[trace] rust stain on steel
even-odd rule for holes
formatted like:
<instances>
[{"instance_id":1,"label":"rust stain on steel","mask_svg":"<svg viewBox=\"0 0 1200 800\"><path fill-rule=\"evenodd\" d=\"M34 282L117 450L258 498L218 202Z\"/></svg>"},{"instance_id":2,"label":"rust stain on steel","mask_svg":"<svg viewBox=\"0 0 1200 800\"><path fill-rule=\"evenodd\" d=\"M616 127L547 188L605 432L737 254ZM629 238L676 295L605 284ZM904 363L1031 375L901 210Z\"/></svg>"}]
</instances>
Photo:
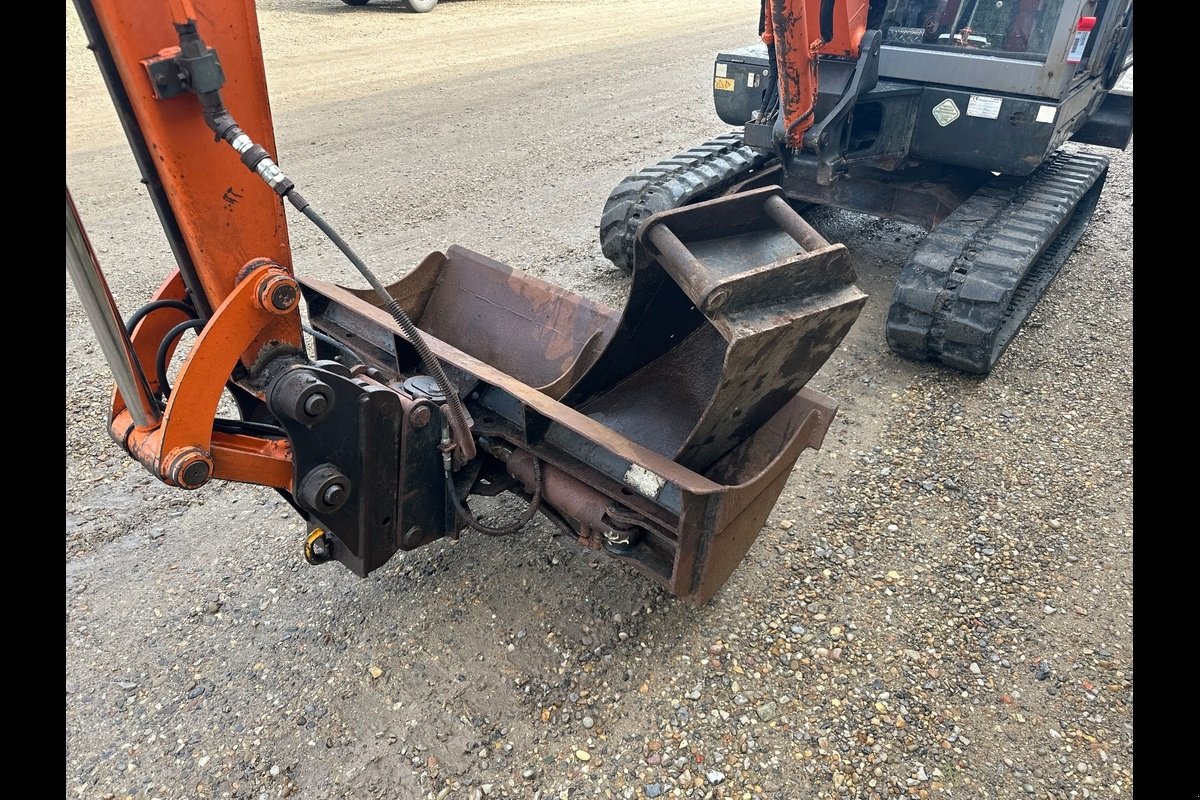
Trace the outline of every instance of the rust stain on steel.
<instances>
[{"instance_id":1,"label":"rust stain on steel","mask_svg":"<svg viewBox=\"0 0 1200 800\"><path fill-rule=\"evenodd\" d=\"M813 124L818 85L818 56L821 45L816 25L810 30L810 20L806 12L806 6L815 5L797 0L770 0L767 29L762 39L776 50L784 128L787 146L799 149L802 145L803 133Z\"/></svg>"},{"instance_id":2,"label":"rust stain on steel","mask_svg":"<svg viewBox=\"0 0 1200 800\"><path fill-rule=\"evenodd\" d=\"M726 485L711 510L714 518L706 524L695 524L686 514L680 526L689 531L695 530L695 538L687 548L681 541L680 550L690 549L696 552L688 571L681 570L677 577L682 594L695 603L704 603L724 583L743 558L771 512L799 456L806 449L819 447L836 413L836 405L828 397L809 389L804 389L745 442L715 465L709 474Z\"/></svg>"},{"instance_id":3,"label":"rust stain on steel","mask_svg":"<svg viewBox=\"0 0 1200 800\"><path fill-rule=\"evenodd\" d=\"M701 472L759 428L794 396L829 358L857 318L867 297L854 287L855 273L843 245L829 245L782 200L782 191L769 187L654 215L644 223L638 235L661 265L704 313L708 322L677 347L678 359L666 359L657 380L660 385L685 372L688 364L705 365L704 373L717 379L700 401L687 395L664 426L674 423L677 431L685 408L692 414L690 430L676 444L674 459ZM639 391L645 391L648 377L645 370L636 375ZM804 244L817 247L806 252Z\"/></svg>"},{"instance_id":4,"label":"rust stain on steel","mask_svg":"<svg viewBox=\"0 0 1200 800\"><path fill-rule=\"evenodd\" d=\"M620 495L620 485L545 444L536 448L549 482L546 502L569 516L604 522L603 498L622 498L629 502L627 513L641 517L648 533L630 555L610 554L688 601L697 604L706 600L738 563L770 510L795 460L803 449L818 444L834 413L832 400L805 388L762 427L701 475L653 451L440 341L429 336L430 348L448 363L510 393L521 403L604 451L613 453L677 486L681 492L681 513L674 517L637 511L647 501L639 496ZM336 287L314 284L312 289L398 335L393 321L381 310ZM532 457L518 454L512 470L531 487L532 469L524 470L521 461ZM519 447L529 447L518 432L510 441Z\"/></svg>"},{"instance_id":5,"label":"rust stain on steel","mask_svg":"<svg viewBox=\"0 0 1200 800\"><path fill-rule=\"evenodd\" d=\"M609 526L606 517L607 508L615 503L612 499L553 465L543 464L542 469L543 499L556 509L582 523L590 529L599 532ZM534 456L527 451L517 450L507 461L507 469L511 475L521 481L527 491L532 492L534 488Z\"/></svg>"},{"instance_id":6,"label":"rust stain on steel","mask_svg":"<svg viewBox=\"0 0 1200 800\"><path fill-rule=\"evenodd\" d=\"M698 604L705 602L724 582L740 562L770 513L799 456L806 448L818 449L836 413L836 403L821 393L805 388L748 439L715 464L706 474L723 487L710 495L697 492L696 501L707 499L707 503L686 504L680 522L680 540L671 589L676 594Z\"/></svg>"}]
</instances>

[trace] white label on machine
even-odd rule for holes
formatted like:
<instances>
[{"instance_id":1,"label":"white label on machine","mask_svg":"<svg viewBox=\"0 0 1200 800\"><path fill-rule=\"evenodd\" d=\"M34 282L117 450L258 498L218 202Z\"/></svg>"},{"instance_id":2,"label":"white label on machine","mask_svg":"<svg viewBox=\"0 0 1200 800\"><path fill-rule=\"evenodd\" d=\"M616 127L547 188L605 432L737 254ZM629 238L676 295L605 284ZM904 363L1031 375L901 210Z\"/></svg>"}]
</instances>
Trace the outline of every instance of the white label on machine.
<instances>
[{"instance_id":1,"label":"white label on machine","mask_svg":"<svg viewBox=\"0 0 1200 800\"><path fill-rule=\"evenodd\" d=\"M748 88L756 88L758 81L758 77L755 73L751 72L747 74L747 84Z\"/></svg>"},{"instance_id":2,"label":"white label on machine","mask_svg":"<svg viewBox=\"0 0 1200 800\"><path fill-rule=\"evenodd\" d=\"M1002 102L1002 98L977 95L971 95L966 112L968 116L990 119L997 119L999 116Z\"/></svg>"},{"instance_id":3,"label":"white label on machine","mask_svg":"<svg viewBox=\"0 0 1200 800\"><path fill-rule=\"evenodd\" d=\"M948 98L933 107L932 113L936 121L940 126L945 127L960 117L960 112L957 106L952 99Z\"/></svg>"},{"instance_id":4,"label":"white label on machine","mask_svg":"<svg viewBox=\"0 0 1200 800\"><path fill-rule=\"evenodd\" d=\"M1066 63L1071 64L1079 64L1082 60L1083 54L1086 47L1090 32L1090 28L1087 30L1077 30L1073 37L1072 44L1070 49L1066 58Z\"/></svg>"},{"instance_id":5,"label":"white label on machine","mask_svg":"<svg viewBox=\"0 0 1200 800\"><path fill-rule=\"evenodd\" d=\"M716 73L715 73L717 77L727 77L727 64L722 62L716 63Z\"/></svg>"},{"instance_id":6,"label":"white label on machine","mask_svg":"<svg viewBox=\"0 0 1200 800\"><path fill-rule=\"evenodd\" d=\"M665 484L666 480L652 471L637 464L631 464L624 476L625 482L647 498L654 499Z\"/></svg>"},{"instance_id":7,"label":"white label on machine","mask_svg":"<svg viewBox=\"0 0 1200 800\"><path fill-rule=\"evenodd\" d=\"M1056 107L1049 105L1040 105L1036 117L1036 121L1039 123L1053 123L1056 117Z\"/></svg>"}]
</instances>

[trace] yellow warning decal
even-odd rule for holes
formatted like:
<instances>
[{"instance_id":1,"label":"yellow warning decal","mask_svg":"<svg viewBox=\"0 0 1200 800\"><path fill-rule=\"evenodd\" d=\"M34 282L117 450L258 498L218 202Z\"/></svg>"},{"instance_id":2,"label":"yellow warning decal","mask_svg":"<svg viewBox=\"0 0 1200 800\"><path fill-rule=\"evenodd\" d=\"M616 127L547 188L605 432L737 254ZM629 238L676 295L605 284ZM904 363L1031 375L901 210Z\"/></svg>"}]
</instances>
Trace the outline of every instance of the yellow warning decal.
<instances>
[{"instance_id":1,"label":"yellow warning decal","mask_svg":"<svg viewBox=\"0 0 1200 800\"><path fill-rule=\"evenodd\" d=\"M714 80L714 89L722 91L727 91L731 92L735 90L735 80L732 78L716 77Z\"/></svg>"}]
</instances>

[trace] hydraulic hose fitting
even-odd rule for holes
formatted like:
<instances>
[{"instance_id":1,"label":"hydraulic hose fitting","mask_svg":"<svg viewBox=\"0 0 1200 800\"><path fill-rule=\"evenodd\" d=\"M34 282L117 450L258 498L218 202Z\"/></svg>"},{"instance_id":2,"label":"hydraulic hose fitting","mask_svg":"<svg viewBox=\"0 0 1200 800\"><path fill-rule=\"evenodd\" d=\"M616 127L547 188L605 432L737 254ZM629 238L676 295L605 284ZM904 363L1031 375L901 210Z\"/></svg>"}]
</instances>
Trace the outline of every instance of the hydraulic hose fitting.
<instances>
[{"instance_id":1,"label":"hydraulic hose fitting","mask_svg":"<svg viewBox=\"0 0 1200 800\"><path fill-rule=\"evenodd\" d=\"M180 54L169 61L178 79L174 94L189 90L196 94L202 106L206 124L238 153L242 162L282 198L286 198L298 211L308 217L347 257L371 285L386 309L416 350L425 369L436 381L446 399L445 409L453 436L453 449L459 454L459 463L467 463L475 457L475 445L466 411L449 378L412 320L374 274L342 238L295 189L295 185L276 164L266 149L256 143L238 126L221 99L219 90L225 79L215 52L204 43L192 18L176 25L180 46ZM163 75L169 85L171 76ZM160 98L174 95L159 93Z\"/></svg>"},{"instance_id":2,"label":"hydraulic hose fitting","mask_svg":"<svg viewBox=\"0 0 1200 800\"><path fill-rule=\"evenodd\" d=\"M252 140L238 125L224 104L219 92L225 77L215 51L207 46L197 31L194 19L176 25L180 50L174 61L185 89L196 94L201 104L205 121L218 137L232 146L248 169L258 174L265 183L283 198L295 186L273 160L266 149Z\"/></svg>"},{"instance_id":3,"label":"hydraulic hose fitting","mask_svg":"<svg viewBox=\"0 0 1200 800\"><path fill-rule=\"evenodd\" d=\"M287 195L294 186L294 182L289 179L272 159L266 149L254 142L237 126L235 125L225 133L225 139L239 154L243 163L252 171L258 174L269 187L282 197Z\"/></svg>"},{"instance_id":4,"label":"hydraulic hose fitting","mask_svg":"<svg viewBox=\"0 0 1200 800\"><path fill-rule=\"evenodd\" d=\"M454 493L452 454L454 447L452 440L448 419L443 416L439 449L442 454L444 485L447 498L453 506L457 507L458 503ZM456 542L460 540L461 532L456 525L451 534L451 539Z\"/></svg>"}]
</instances>

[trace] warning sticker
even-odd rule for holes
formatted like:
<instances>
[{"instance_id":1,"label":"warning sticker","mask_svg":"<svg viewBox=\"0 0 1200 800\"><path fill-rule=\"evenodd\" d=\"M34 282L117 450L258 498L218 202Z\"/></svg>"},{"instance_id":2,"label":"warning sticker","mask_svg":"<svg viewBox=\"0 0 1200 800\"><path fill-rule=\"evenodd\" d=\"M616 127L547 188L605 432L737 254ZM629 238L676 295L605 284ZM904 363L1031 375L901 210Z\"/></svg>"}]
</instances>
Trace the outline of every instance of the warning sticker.
<instances>
[{"instance_id":1,"label":"warning sticker","mask_svg":"<svg viewBox=\"0 0 1200 800\"><path fill-rule=\"evenodd\" d=\"M998 97L971 95L968 104L966 114L969 116L990 119L998 119L1001 109L1002 99Z\"/></svg>"},{"instance_id":2,"label":"warning sticker","mask_svg":"<svg viewBox=\"0 0 1200 800\"><path fill-rule=\"evenodd\" d=\"M1036 117L1036 121L1039 123L1053 123L1056 117L1056 107L1048 105L1040 105Z\"/></svg>"},{"instance_id":3,"label":"warning sticker","mask_svg":"<svg viewBox=\"0 0 1200 800\"><path fill-rule=\"evenodd\" d=\"M721 77L727 77L727 63L720 62L716 64L715 71L716 76Z\"/></svg>"},{"instance_id":4,"label":"warning sticker","mask_svg":"<svg viewBox=\"0 0 1200 800\"><path fill-rule=\"evenodd\" d=\"M960 112L957 106L952 99L948 98L933 107L932 112L933 116L938 124L943 127L948 125L960 117Z\"/></svg>"},{"instance_id":5,"label":"warning sticker","mask_svg":"<svg viewBox=\"0 0 1200 800\"><path fill-rule=\"evenodd\" d=\"M754 88L758 85L759 81L758 76L752 72L747 74L747 84L748 88Z\"/></svg>"},{"instance_id":6,"label":"warning sticker","mask_svg":"<svg viewBox=\"0 0 1200 800\"><path fill-rule=\"evenodd\" d=\"M735 90L735 81L733 78L721 77L716 77L714 80L714 89L722 91L727 91L731 92Z\"/></svg>"}]
</instances>

